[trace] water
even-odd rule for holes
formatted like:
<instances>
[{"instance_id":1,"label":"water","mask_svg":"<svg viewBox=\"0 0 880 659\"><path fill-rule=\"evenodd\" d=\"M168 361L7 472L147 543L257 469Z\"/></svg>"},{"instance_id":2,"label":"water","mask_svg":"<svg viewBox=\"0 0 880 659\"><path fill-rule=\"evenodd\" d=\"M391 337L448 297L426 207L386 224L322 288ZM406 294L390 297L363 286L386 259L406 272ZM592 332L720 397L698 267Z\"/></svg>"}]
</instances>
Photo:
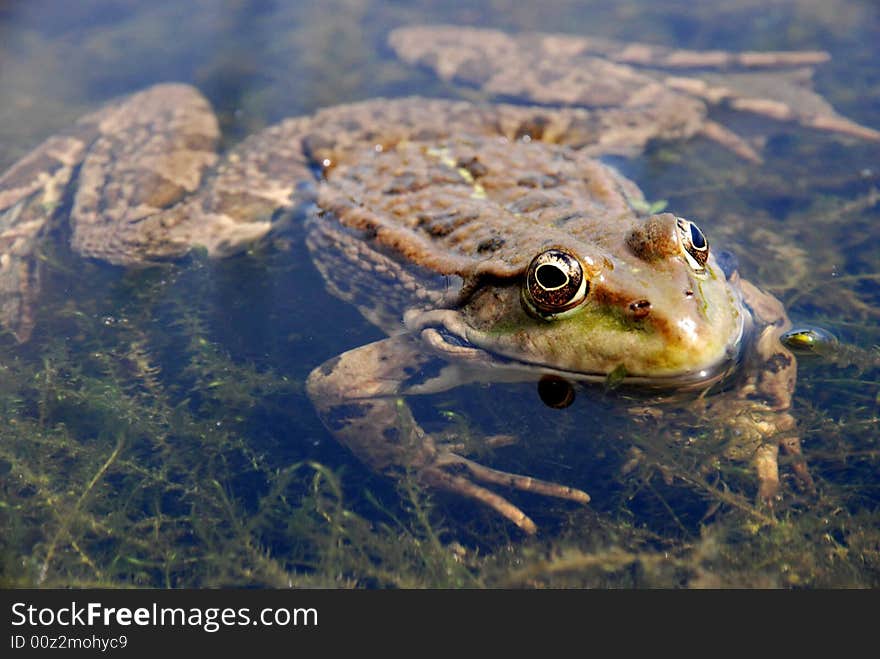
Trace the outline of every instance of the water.
<instances>
[{"instance_id":1,"label":"water","mask_svg":"<svg viewBox=\"0 0 880 659\"><path fill-rule=\"evenodd\" d=\"M383 336L352 309L329 295L308 258L298 226L249 252L217 263L197 255L166 267L125 272L69 253L61 227L40 253L47 265L34 336L25 346L5 336L0 345L0 579L5 585L434 587L475 586L878 586L880 498L877 372L880 314L877 145L778 124L769 134L762 166L747 164L700 140L654 146L642 157L617 163L640 184L647 197L698 221L715 245L734 250L745 275L783 299L795 324L826 328L842 341L833 354L801 358L795 410L818 495L800 493L787 465L782 466L784 498L772 513L754 506L755 479L746 461L731 460L698 423L664 435L665 421L644 421L621 414L631 404L622 392L580 388L565 411L543 406L532 385L475 385L411 401L426 430L472 442L487 434L516 434L518 444L476 454L486 464L584 488L594 497L587 508L516 493L509 497L533 517L542 531L531 539L479 505L374 475L336 443L319 422L302 388L307 374L325 359ZM457 96L464 92L395 61L383 42L389 29L402 24L439 22L578 33L701 49L825 49L834 57L816 72L816 87L844 116L880 128L880 11L870 2L724 2L555 2L552 10L515 3L387 3L352 1L287 4L181 3L23 3L0 9L0 170L105 100L166 80L190 82L206 93L219 114L226 146L284 117L374 96ZM767 122L719 111L718 120L745 133Z\"/></svg>"}]
</instances>

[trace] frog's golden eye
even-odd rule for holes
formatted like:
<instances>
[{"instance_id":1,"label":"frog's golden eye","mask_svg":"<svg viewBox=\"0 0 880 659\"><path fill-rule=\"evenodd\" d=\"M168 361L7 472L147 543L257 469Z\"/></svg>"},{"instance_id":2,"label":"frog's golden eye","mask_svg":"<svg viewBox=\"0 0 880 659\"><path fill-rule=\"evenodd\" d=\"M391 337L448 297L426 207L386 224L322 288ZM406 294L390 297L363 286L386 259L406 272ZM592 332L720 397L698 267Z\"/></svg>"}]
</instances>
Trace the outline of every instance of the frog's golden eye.
<instances>
[{"instance_id":1,"label":"frog's golden eye","mask_svg":"<svg viewBox=\"0 0 880 659\"><path fill-rule=\"evenodd\" d=\"M557 248L551 248L537 255L529 265L523 290L523 297L529 308L543 316L558 314L574 308L584 301L589 290L589 285L580 261L570 252Z\"/></svg>"},{"instance_id":2,"label":"frog's golden eye","mask_svg":"<svg viewBox=\"0 0 880 659\"><path fill-rule=\"evenodd\" d=\"M696 224L687 220L680 218L675 218L684 257L697 274L705 274L705 267L709 254L709 245L705 236Z\"/></svg>"}]
</instances>

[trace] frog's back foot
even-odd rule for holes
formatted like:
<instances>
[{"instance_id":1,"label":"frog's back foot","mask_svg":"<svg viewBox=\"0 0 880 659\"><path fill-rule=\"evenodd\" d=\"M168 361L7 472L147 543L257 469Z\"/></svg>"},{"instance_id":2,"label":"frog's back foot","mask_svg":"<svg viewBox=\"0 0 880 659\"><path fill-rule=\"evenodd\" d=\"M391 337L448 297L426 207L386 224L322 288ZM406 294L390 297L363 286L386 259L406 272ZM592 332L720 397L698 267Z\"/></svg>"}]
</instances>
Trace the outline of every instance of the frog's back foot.
<instances>
[{"instance_id":1,"label":"frog's back foot","mask_svg":"<svg viewBox=\"0 0 880 659\"><path fill-rule=\"evenodd\" d=\"M860 124L845 117L832 110L825 112L804 112L784 103L766 99L741 98L732 100L730 104L734 109L763 115L783 121L793 121L809 128L835 133L872 141L880 141L880 131Z\"/></svg>"},{"instance_id":2,"label":"frog's back foot","mask_svg":"<svg viewBox=\"0 0 880 659\"><path fill-rule=\"evenodd\" d=\"M81 161L70 217L72 248L80 254L119 265L140 265L180 257L196 246L204 247L211 256L223 256L239 250L269 232L277 209L291 207L304 196L297 187L312 176L299 144L307 118L290 119L257 134L237 146L220 161L216 149L220 136L218 121L207 99L191 85L171 83L156 85L125 97L79 121L78 132L92 131L83 141L74 167Z\"/></svg>"}]
</instances>

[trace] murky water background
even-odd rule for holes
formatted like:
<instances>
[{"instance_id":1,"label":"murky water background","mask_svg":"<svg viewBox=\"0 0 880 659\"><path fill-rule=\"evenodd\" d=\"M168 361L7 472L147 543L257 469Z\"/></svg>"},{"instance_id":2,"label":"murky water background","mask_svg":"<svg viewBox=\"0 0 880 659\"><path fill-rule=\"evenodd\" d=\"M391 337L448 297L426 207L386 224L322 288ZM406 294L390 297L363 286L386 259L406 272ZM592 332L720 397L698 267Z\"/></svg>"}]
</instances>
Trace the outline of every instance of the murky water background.
<instances>
[{"instance_id":1,"label":"murky water background","mask_svg":"<svg viewBox=\"0 0 880 659\"><path fill-rule=\"evenodd\" d=\"M169 267L127 272L70 254L61 234L43 248L48 271L33 339L22 347L5 335L0 340L0 581L9 586L459 586L868 586L880 585L880 392L879 147L781 124L771 129L761 166L750 165L702 141L658 145L636 160L619 163L652 200L666 200L671 209L698 222L715 244L736 251L745 276L783 299L795 323L827 328L841 339L841 348L824 357L802 359L795 408L818 495L800 493L783 464L784 499L773 513L754 507L755 480L747 464L725 459L725 446L706 442L703 427L686 425L675 433L625 417L620 393L579 388L574 406L560 411L542 405L532 385L470 386L411 402L427 430L468 438L497 433L517 434L519 444L477 454L483 463L581 487L594 497L587 508L514 493L509 496L541 526L537 538L525 538L505 521L469 502L374 476L324 431L302 389L309 370L339 352L381 338L378 331L327 292L310 262L297 229L222 263L195 257ZM307 3L27 2L0 7L0 170L43 139L112 97L166 80L190 82L206 93L220 115L226 145L286 116L380 95L460 96L460 91L395 61L383 41L388 30L400 24L442 22L596 35L698 49L825 49L834 57L816 73L816 86L846 117L880 128L880 8L872 1L592 2L516 3L337 1ZM746 130L754 119L718 115L726 124Z\"/></svg>"}]
</instances>

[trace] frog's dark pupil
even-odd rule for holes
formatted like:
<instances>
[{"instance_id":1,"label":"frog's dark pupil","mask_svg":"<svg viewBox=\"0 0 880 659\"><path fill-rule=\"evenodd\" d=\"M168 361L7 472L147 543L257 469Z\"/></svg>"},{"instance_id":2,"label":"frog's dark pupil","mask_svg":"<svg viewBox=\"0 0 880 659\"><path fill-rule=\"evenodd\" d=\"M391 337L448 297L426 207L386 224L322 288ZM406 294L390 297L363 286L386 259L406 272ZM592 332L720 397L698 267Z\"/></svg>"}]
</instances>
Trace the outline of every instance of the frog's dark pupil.
<instances>
[{"instance_id":1,"label":"frog's dark pupil","mask_svg":"<svg viewBox=\"0 0 880 659\"><path fill-rule=\"evenodd\" d=\"M567 283L567 275L558 267L553 265L545 264L538 267L535 273L536 280L544 289L551 290L558 289Z\"/></svg>"},{"instance_id":2,"label":"frog's dark pupil","mask_svg":"<svg viewBox=\"0 0 880 659\"><path fill-rule=\"evenodd\" d=\"M698 250L702 250L707 247L707 243L704 236L699 228L695 224L691 223L690 227L691 233L691 239L693 247Z\"/></svg>"}]
</instances>

